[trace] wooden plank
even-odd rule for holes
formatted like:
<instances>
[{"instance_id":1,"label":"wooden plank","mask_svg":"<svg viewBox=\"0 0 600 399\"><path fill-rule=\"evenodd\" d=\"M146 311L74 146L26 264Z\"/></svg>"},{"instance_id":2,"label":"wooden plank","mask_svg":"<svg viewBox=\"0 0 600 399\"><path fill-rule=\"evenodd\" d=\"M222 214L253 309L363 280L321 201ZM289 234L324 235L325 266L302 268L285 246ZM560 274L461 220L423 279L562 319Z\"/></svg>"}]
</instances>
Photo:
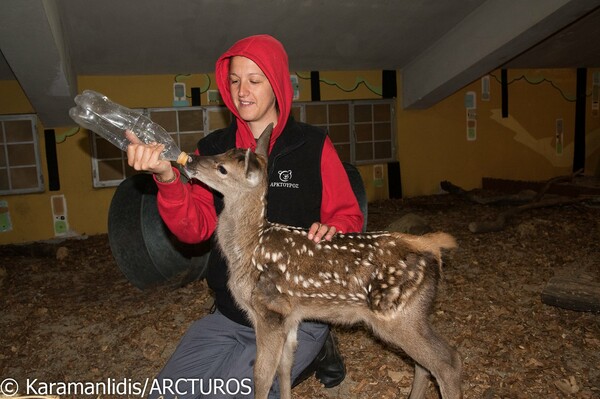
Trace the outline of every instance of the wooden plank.
<instances>
[{"instance_id":1,"label":"wooden plank","mask_svg":"<svg viewBox=\"0 0 600 399\"><path fill-rule=\"evenodd\" d=\"M576 179L574 183L556 183L547 189L547 194L554 194L566 196L595 195L600 195L600 180L597 178L584 177L586 178ZM548 183L544 181L525 181L502 179L496 178L482 177L482 189L494 191L515 193L524 190L533 190L539 192Z\"/></svg>"},{"instance_id":2,"label":"wooden plank","mask_svg":"<svg viewBox=\"0 0 600 399\"><path fill-rule=\"evenodd\" d=\"M592 280L566 276L556 276L549 281L541 295L543 303L550 305L572 310L581 311L600 312L600 282Z\"/></svg>"}]
</instances>

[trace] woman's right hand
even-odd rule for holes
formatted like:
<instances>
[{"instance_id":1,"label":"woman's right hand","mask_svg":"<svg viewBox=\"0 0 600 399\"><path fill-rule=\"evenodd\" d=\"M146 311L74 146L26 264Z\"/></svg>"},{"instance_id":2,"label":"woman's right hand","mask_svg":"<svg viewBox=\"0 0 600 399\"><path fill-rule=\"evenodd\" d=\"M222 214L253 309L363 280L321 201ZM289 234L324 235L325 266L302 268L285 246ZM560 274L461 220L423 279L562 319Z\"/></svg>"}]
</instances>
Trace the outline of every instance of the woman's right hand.
<instances>
[{"instance_id":1,"label":"woman's right hand","mask_svg":"<svg viewBox=\"0 0 600 399\"><path fill-rule=\"evenodd\" d=\"M139 171L147 171L156 174L159 181L170 181L175 177L175 173L169 161L160 158L160 155L164 148L164 145L160 144L145 144L138 139L131 131L127 130L125 134L130 143L127 148L128 165Z\"/></svg>"}]
</instances>

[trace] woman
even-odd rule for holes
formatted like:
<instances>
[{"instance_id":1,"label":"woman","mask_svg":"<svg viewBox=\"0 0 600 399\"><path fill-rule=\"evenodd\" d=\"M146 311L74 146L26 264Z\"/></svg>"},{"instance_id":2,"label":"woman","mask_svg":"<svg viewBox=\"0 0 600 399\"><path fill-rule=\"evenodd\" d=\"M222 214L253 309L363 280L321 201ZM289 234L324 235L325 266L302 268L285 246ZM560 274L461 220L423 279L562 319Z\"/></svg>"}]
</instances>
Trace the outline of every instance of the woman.
<instances>
[{"instance_id":1,"label":"woman","mask_svg":"<svg viewBox=\"0 0 600 399\"><path fill-rule=\"evenodd\" d=\"M354 232L362 230L363 218L343 167L331 142L322 130L307 124L297 122L290 116L292 93L287 54L279 41L267 35L257 35L240 40L218 59L216 66L216 80L225 104L236 118L229 127L214 132L198 142L198 153L202 155L218 154L234 147L255 149L257 139L268 124L274 123L269 152L269 182L267 217L270 221L309 228L309 238L316 241L329 240L338 232ZM251 397L244 384L238 386L237 393L216 386L230 380L251 382L256 349L254 332L246 316L237 306L227 288L227 264L218 251L211 251L207 281L215 295L216 311L193 324L158 377L158 381L180 382L178 392L155 392L150 396L207 397ZM160 215L173 233L183 242L195 243L210 239L216 227L218 214L222 208L222 198L198 181L180 183L178 171L165 161L159 160L160 146L133 144L128 149L128 163L136 169L153 172L159 189L157 198ZM331 387L341 383L346 372L327 325L304 322L300 326L292 380L297 383L314 372L325 386ZM270 396L277 399L279 388L275 382Z\"/></svg>"}]
</instances>

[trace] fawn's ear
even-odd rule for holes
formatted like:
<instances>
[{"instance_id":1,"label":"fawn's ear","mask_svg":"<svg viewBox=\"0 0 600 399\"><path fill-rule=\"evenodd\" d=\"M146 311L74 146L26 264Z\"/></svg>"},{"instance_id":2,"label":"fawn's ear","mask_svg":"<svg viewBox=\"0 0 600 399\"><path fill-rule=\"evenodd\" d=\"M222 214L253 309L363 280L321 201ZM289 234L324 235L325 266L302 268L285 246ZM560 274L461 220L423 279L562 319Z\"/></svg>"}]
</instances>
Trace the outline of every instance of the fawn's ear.
<instances>
[{"instance_id":1,"label":"fawn's ear","mask_svg":"<svg viewBox=\"0 0 600 399\"><path fill-rule=\"evenodd\" d=\"M273 130L273 123L270 123L261 134L257 142L255 153L259 155L263 155L266 158L268 158L268 151L270 142L270 138Z\"/></svg>"},{"instance_id":2,"label":"fawn's ear","mask_svg":"<svg viewBox=\"0 0 600 399\"><path fill-rule=\"evenodd\" d=\"M249 149L247 149L245 154L244 171L245 177L247 182L253 187L257 186L260 182L261 176L260 163L256 154Z\"/></svg>"}]
</instances>

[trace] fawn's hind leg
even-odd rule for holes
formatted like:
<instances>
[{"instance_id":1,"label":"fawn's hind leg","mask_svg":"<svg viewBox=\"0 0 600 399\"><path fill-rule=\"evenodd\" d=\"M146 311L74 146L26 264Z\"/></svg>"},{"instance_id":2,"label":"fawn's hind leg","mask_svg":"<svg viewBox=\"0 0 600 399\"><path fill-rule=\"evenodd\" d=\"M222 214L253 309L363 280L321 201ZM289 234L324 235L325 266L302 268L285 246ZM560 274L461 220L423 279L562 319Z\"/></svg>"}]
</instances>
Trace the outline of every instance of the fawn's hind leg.
<instances>
[{"instance_id":1,"label":"fawn's hind leg","mask_svg":"<svg viewBox=\"0 0 600 399\"><path fill-rule=\"evenodd\" d=\"M417 363L415 363L415 371L414 378L411 390L409 399L419 399L425 397L426 391L429 385L429 378L430 374L428 370L424 368Z\"/></svg>"},{"instance_id":2,"label":"fawn's hind leg","mask_svg":"<svg viewBox=\"0 0 600 399\"><path fill-rule=\"evenodd\" d=\"M436 379L443 399L461 399L461 361L457 351L452 348L448 343L433 330L426 315L421 315L421 311L407 314L399 315L392 319L383 320L379 319L373 323L373 331L384 340L400 348L417 363L410 399L423 399L428 383L428 376L427 369Z\"/></svg>"}]
</instances>

